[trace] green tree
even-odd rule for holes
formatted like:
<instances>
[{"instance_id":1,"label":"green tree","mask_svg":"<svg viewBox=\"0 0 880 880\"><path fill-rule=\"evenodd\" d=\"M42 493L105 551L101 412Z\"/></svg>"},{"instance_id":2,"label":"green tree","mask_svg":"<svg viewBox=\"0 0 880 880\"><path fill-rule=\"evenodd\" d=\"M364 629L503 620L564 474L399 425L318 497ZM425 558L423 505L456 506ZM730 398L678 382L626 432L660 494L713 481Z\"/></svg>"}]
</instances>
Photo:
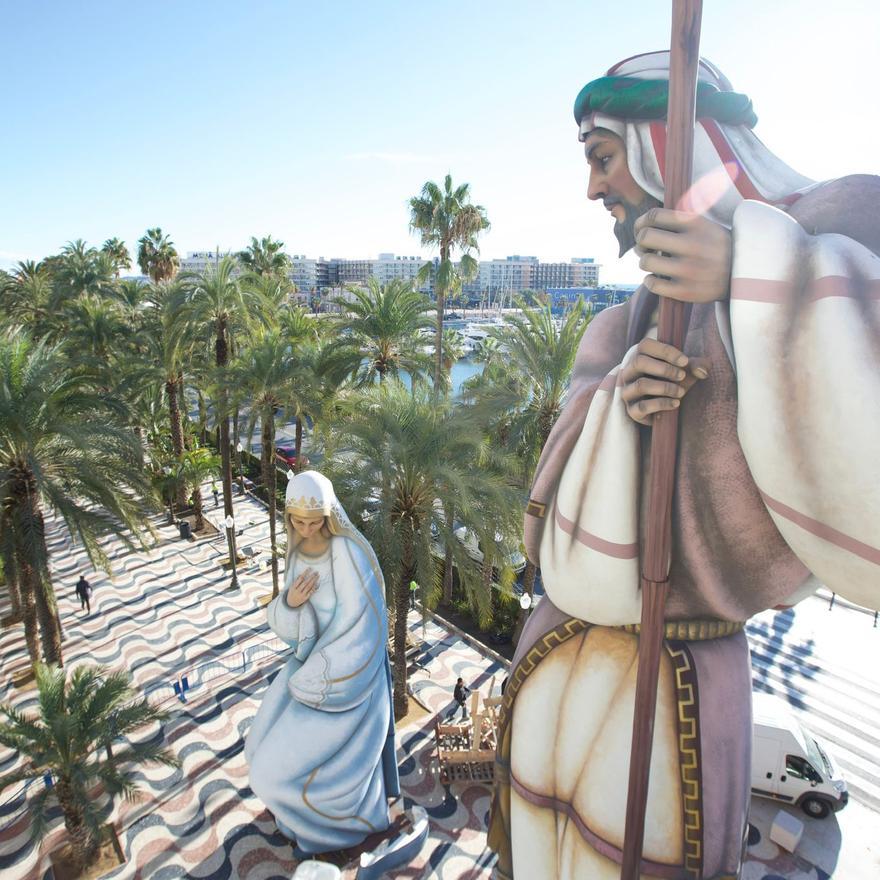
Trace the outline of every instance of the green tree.
<instances>
[{"instance_id":1,"label":"green tree","mask_svg":"<svg viewBox=\"0 0 880 880\"><path fill-rule=\"evenodd\" d=\"M30 800L32 837L38 841L49 834L50 805L55 800L60 806L77 870L84 870L95 860L102 838L102 826L108 818L119 794L132 801L138 794L138 767L152 763L174 768L181 766L179 760L154 737L144 742L133 742L128 738L168 718L168 713L153 706L130 687L128 673L81 665L67 678L63 669L39 664L36 669L39 714L29 716L8 704L0 705L0 744L17 752L24 760L23 765L0 778L0 792L19 782L51 775L53 782ZM111 798L99 798L99 784ZM114 751L110 746L121 739L124 745Z\"/></svg>"},{"instance_id":2,"label":"green tree","mask_svg":"<svg viewBox=\"0 0 880 880\"><path fill-rule=\"evenodd\" d=\"M275 240L270 235L258 240L255 236L251 238L251 244L237 254L237 258L244 268L259 275L267 275L286 276L291 266L291 259L283 250L284 242Z\"/></svg>"},{"instance_id":3,"label":"green tree","mask_svg":"<svg viewBox=\"0 0 880 880\"><path fill-rule=\"evenodd\" d=\"M183 279L187 298L181 309L181 318L193 339L211 343L213 348L215 371L214 380L215 406L219 427L219 443L221 456L225 517L233 517L230 433L230 379L227 368L230 360L233 334L244 335L260 321L265 325L273 318L264 298L258 291L241 284L236 272L237 266L235 257L225 256L214 266L208 266L203 273L190 275ZM235 531L227 528L230 559L236 558Z\"/></svg>"},{"instance_id":4,"label":"green tree","mask_svg":"<svg viewBox=\"0 0 880 880\"><path fill-rule=\"evenodd\" d=\"M254 271L247 271L241 279L242 287L262 302L268 323L276 323L281 320L281 316L291 312L290 300L292 295L297 290L295 285L285 274L277 274L269 272L261 273Z\"/></svg>"},{"instance_id":5,"label":"green tree","mask_svg":"<svg viewBox=\"0 0 880 880\"><path fill-rule=\"evenodd\" d=\"M131 258L128 250L123 241L115 237L106 240L101 247L101 251L105 253L111 262L114 269L115 276L118 278L122 270L130 268L131 262Z\"/></svg>"},{"instance_id":6,"label":"green tree","mask_svg":"<svg viewBox=\"0 0 880 880\"><path fill-rule=\"evenodd\" d=\"M185 449L183 404L183 370L191 361L191 341L188 336L186 323L182 316L182 309L186 300L186 291L180 279L168 283L145 285L144 302L145 308L140 309L140 328L135 349L127 363L121 366L129 388L131 404L141 411L138 401L145 395L150 405L154 399L150 389L161 389L169 415L167 426L169 430L171 451L169 456L162 454L158 456L164 464L181 459ZM176 490L176 503L179 508L185 507L185 490L181 483ZM150 442L156 447L156 438L152 437Z\"/></svg>"},{"instance_id":7,"label":"green tree","mask_svg":"<svg viewBox=\"0 0 880 880\"><path fill-rule=\"evenodd\" d=\"M173 244L168 235L163 234L161 228L156 227L148 230L138 241L138 254L137 261L141 271L157 284L173 280L179 269L179 256Z\"/></svg>"},{"instance_id":8,"label":"green tree","mask_svg":"<svg viewBox=\"0 0 880 880\"><path fill-rule=\"evenodd\" d=\"M66 348L81 364L86 365L100 375L103 387L108 389L116 384L113 377L118 376L119 360L125 360L130 350L127 345L131 332L130 318L115 301L88 294L80 297L66 309L63 324L60 333Z\"/></svg>"},{"instance_id":9,"label":"green tree","mask_svg":"<svg viewBox=\"0 0 880 880\"><path fill-rule=\"evenodd\" d=\"M490 228L484 207L470 203L469 184L465 183L453 188L451 175L446 174L442 188L432 180L425 183L419 196L410 199L410 229L419 235L423 246L439 249L439 262L434 279L436 306L434 385L438 393L442 383L442 334L446 294L458 289L463 281L473 278L478 270L478 263L471 253L479 253L477 238L481 232ZM433 263L427 263L419 274L424 281L433 270ZM454 264L454 254L457 249L460 253L459 265Z\"/></svg>"},{"instance_id":10,"label":"green tree","mask_svg":"<svg viewBox=\"0 0 880 880\"><path fill-rule=\"evenodd\" d=\"M126 424L129 414L124 402L95 390L89 379L76 371L60 346L32 342L24 330L16 329L0 335L0 507L2 514L0 549L8 568L11 559L18 576L27 646L33 662L39 660L36 619L43 637L43 650L46 661L61 663L61 641L45 536L44 509L48 507L60 515L74 540L81 542L91 561L109 571L109 561L99 543L99 536L114 532L131 547L138 540L145 519L142 506L151 493L144 474L142 445Z\"/></svg>"},{"instance_id":11,"label":"green tree","mask_svg":"<svg viewBox=\"0 0 880 880\"><path fill-rule=\"evenodd\" d=\"M17 263L17 268L13 271L4 285L2 305L2 310L11 322L20 323L28 327L35 336L42 336L52 294L52 275L48 267L43 262L25 261Z\"/></svg>"},{"instance_id":12,"label":"green tree","mask_svg":"<svg viewBox=\"0 0 880 880\"><path fill-rule=\"evenodd\" d=\"M412 579L437 591L437 578L432 545L450 545L464 588L472 593L476 605L487 611L492 602L481 590L481 571L454 535L455 524L447 520L443 508L455 508L460 521L483 539L494 542L496 532L508 532L514 527L510 512L516 509L515 495L505 478L504 461L494 456L476 416L468 408L457 406L424 391L411 396L401 383L392 382L361 392L346 403L331 432L335 442L327 459L341 501L354 517L362 520L365 534L375 548L386 577L390 610L393 616L394 714L400 719L407 711L405 648L409 586ZM378 509L363 517L367 498Z\"/></svg>"},{"instance_id":13,"label":"green tree","mask_svg":"<svg viewBox=\"0 0 880 880\"><path fill-rule=\"evenodd\" d=\"M296 343L280 330L266 330L242 351L230 368L231 385L237 388L240 395L251 403L247 434L250 439L258 419L261 427L261 466L262 480L268 495L273 597L279 594L278 552L276 548L277 470L275 459L275 420L277 412L287 407L294 391L297 373L297 366L295 350Z\"/></svg>"},{"instance_id":14,"label":"green tree","mask_svg":"<svg viewBox=\"0 0 880 880\"><path fill-rule=\"evenodd\" d=\"M520 462L524 489L531 485L539 457L564 404L577 351L591 316L580 300L560 322L554 319L549 304L540 308L524 309L520 314L506 317L504 327L493 330L498 345L504 347L504 364L485 371L482 386L476 382L471 387L484 412L493 423L491 430L494 436L503 440L516 454ZM533 596L536 567L528 560L523 576L523 590ZM516 635L517 639L525 618L523 612Z\"/></svg>"},{"instance_id":15,"label":"green tree","mask_svg":"<svg viewBox=\"0 0 880 880\"><path fill-rule=\"evenodd\" d=\"M179 461L179 470L181 482L185 488L189 490L189 496L192 501L195 531L200 531L204 529L204 522L203 501L201 491L202 484L209 478L215 477L220 471L221 459L205 447L198 447L184 451Z\"/></svg>"},{"instance_id":16,"label":"green tree","mask_svg":"<svg viewBox=\"0 0 880 880\"><path fill-rule=\"evenodd\" d=\"M348 288L350 297L333 300L343 310L332 319L339 336L338 347L355 349L364 363L358 379L362 382L371 384L378 378L381 383L387 375L398 376L402 370L414 375L425 369L428 364L420 349L420 330L430 328L432 322L429 313L431 305L427 297L413 290L412 283L402 280L394 280L382 286L375 278L369 278L366 287L352 286Z\"/></svg>"},{"instance_id":17,"label":"green tree","mask_svg":"<svg viewBox=\"0 0 880 880\"><path fill-rule=\"evenodd\" d=\"M87 245L81 238L68 243L63 247L60 255L51 263L53 274L53 294L52 309L58 310L77 298L85 294L104 296L111 286L114 278L113 266L109 259L95 248Z\"/></svg>"},{"instance_id":18,"label":"green tree","mask_svg":"<svg viewBox=\"0 0 880 880\"><path fill-rule=\"evenodd\" d=\"M330 423L337 404L352 392L348 378L355 369L358 356L352 357L351 349L339 350L323 339L307 341L298 348L297 359L297 375L287 409L288 416L292 416L295 422L295 452L298 472L302 464L303 422L311 422L316 436Z\"/></svg>"}]
</instances>

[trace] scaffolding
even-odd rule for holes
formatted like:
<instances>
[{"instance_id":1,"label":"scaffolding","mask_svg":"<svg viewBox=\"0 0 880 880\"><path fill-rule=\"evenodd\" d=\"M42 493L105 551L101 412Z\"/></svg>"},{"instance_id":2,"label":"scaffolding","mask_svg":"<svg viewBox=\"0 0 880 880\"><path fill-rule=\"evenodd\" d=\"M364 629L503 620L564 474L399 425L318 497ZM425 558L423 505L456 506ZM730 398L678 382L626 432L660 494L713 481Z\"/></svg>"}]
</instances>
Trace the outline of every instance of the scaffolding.
<instances>
[{"instance_id":1,"label":"scaffolding","mask_svg":"<svg viewBox=\"0 0 880 880\"><path fill-rule=\"evenodd\" d=\"M491 696L494 685L494 676L490 683L488 697L482 698L479 692L472 692L470 720L460 724L443 723L438 721L435 725L435 760L441 782L447 784L457 781L478 781L491 786L494 780L494 766L497 741L498 714L502 696Z\"/></svg>"}]
</instances>

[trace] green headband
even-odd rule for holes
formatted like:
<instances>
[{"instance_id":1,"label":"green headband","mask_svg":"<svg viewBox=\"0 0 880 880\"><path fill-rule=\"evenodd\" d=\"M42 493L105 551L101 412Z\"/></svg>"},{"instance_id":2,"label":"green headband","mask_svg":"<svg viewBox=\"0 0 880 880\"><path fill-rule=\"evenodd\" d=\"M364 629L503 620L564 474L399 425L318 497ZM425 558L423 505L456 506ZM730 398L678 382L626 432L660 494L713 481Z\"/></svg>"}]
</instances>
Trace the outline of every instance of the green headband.
<instances>
[{"instance_id":1,"label":"green headband","mask_svg":"<svg viewBox=\"0 0 880 880\"><path fill-rule=\"evenodd\" d=\"M574 109L575 120L579 125L584 115L596 112L623 119L666 119L668 96L668 80L649 80L630 77L610 77L597 78L583 87L576 99ZM722 91L710 82L697 81L696 118L711 118L722 123L754 127L758 119L747 95L730 91Z\"/></svg>"}]
</instances>

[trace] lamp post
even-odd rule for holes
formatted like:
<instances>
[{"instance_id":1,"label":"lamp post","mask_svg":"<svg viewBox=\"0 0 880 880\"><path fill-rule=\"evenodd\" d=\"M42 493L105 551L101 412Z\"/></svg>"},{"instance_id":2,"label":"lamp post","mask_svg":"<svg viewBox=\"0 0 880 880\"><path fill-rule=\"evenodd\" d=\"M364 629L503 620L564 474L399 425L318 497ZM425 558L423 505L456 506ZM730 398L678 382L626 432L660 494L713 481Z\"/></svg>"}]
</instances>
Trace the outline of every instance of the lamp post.
<instances>
[{"instance_id":1,"label":"lamp post","mask_svg":"<svg viewBox=\"0 0 880 880\"><path fill-rule=\"evenodd\" d=\"M232 588L239 588L237 576L237 551L235 537L235 521L232 515L228 515L225 519L232 570L232 579L231 584Z\"/></svg>"},{"instance_id":2,"label":"lamp post","mask_svg":"<svg viewBox=\"0 0 880 880\"><path fill-rule=\"evenodd\" d=\"M242 458L243 446L239 440L236 445L238 469L239 473L239 485L242 496L244 495L243 466Z\"/></svg>"}]
</instances>

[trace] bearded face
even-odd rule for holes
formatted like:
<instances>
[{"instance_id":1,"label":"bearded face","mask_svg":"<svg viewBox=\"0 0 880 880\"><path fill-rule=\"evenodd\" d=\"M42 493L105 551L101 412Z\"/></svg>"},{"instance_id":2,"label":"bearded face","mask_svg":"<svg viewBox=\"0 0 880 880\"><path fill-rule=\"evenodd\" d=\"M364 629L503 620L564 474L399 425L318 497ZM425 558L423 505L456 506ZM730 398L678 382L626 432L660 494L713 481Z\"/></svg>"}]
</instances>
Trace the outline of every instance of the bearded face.
<instances>
[{"instance_id":1,"label":"bearded face","mask_svg":"<svg viewBox=\"0 0 880 880\"><path fill-rule=\"evenodd\" d=\"M588 198L601 201L614 218L615 222L613 231L619 243L619 255L622 256L635 245L634 223L638 218L652 208L660 206L661 202L641 188L631 175L627 162L625 144L619 136L608 130L597 128L589 133L584 142L586 158L590 169L588 191Z\"/></svg>"},{"instance_id":2,"label":"bearded face","mask_svg":"<svg viewBox=\"0 0 880 880\"><path fill-rule=\"evenodd\" d=\"M619 243L619 257L621 257L636 244L634 226L637 219L652 208L662 206L661 202L646 192L640 203L634 205L621 199L617 203L623 206L625 215L623 220L615 220L613 231ZM608 207L608 201L605 206Z\"/></svg>"}]
</instances>

